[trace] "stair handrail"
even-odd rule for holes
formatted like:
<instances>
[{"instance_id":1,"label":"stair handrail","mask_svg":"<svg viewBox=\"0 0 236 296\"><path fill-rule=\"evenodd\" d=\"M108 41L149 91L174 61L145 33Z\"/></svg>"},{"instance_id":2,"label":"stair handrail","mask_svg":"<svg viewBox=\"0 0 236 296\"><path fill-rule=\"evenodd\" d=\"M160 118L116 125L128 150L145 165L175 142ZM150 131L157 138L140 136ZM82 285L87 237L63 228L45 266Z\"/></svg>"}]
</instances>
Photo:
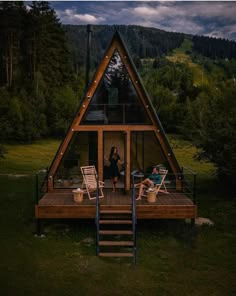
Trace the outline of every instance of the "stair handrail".
<instances>
[{"instance_id":1,"label":"stair handrail","mask_svg":"<svg viewBox=\"0 0 236 296\"><path fill-rule=\"evenodd\" d=\"M97 185L96 190L96 216L95 221L97 234L96 232L96 254L98 257L99 253L99 229L100 231L99 227L100 213L99 195L99 180L97 175L96 177L96 181Z\"/></svg>"},{"instance_id":2,"label":"stair handrail","mask_svg":"<svg viewBox=\"0 0 236 296\"><path fill-rule=\"evenodd\" d=\"M133 236L134 248L133 246L134 254L134 263L136 264L137 247L136 236L136 226L137 222L136 209L136 204L135 191L134 180L135 176L133 174L132 176L132 224Z\"/></svg>"}]
</instances>

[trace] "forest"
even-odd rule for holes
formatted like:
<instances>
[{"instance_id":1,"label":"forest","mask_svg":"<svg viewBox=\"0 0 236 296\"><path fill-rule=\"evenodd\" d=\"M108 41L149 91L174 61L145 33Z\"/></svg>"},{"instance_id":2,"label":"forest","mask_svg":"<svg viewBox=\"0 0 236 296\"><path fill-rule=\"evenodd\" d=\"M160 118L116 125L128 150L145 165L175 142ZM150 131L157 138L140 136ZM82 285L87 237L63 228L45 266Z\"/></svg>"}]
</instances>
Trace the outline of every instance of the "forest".
<instances>
[{"instance_id":1,"label":"forest","mask_svg":"<svg viewBox=\"0 0 236 296\"><path fill-rule=\"evenodd\" d=\"M124 25L114 26L92 26L91 70L90 77L94 73L115 30L119 30L125 42L150 96L153 105L167 133L176 133L192 141L202 152L195 156L200 159L204 158L214 163L218 170L218 175L232 184L236 167L236 99L236 42L228 40L166 32L158 29ZM62 138L66 131L76 111L85 90L86 32L86 26L62 25L55 12L48 2L41 1L31 2L29 9L24 2L8 1L0 1L0 151L0 155L5 156L4 143L29 143L37 139L53 137Z\"/></svg>"}]
</instances>

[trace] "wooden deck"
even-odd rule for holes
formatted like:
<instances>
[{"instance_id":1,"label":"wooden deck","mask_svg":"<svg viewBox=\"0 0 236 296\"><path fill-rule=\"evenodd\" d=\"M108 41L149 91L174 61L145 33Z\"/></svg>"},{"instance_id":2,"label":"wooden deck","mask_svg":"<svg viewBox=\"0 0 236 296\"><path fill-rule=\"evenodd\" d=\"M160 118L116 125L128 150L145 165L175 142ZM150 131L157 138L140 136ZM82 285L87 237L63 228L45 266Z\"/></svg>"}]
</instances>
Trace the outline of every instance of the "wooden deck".
<instances>
[{"instance_id":1,"label":"wooden deck","mask_svg":"<svg viewBox=\"0 0 236 296\"><path fill-rule=\"evenodd\" d=\"M89 200L86 194L84 197L83 202L79 203L74 202L73 193L69 190L57 190L51 193L46 193L35 207L35 215L37 219L66 218L75 218L82 219L95 218L96 209L95 200ZM140 201L137 201L136 205L137 219L180 219L189 218L194 219L197 215L197 206L184 194L175 192L168 194L158 194L157 201L154 203L148 203L145 197ZM120 210L130 209L131 201L131 194L123 194L121 189L114 193L109 190L104 190L105 197L100 200L101 209Z\"/></svg>"}]
</instances>

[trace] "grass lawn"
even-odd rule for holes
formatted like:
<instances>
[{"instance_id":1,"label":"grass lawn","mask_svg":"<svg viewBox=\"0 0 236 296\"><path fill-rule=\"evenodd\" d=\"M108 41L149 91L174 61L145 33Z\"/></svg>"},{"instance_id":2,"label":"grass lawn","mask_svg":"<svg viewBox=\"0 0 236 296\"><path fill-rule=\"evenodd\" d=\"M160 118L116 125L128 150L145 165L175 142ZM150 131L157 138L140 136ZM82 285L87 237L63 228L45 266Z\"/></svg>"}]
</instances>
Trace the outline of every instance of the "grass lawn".
<instances>
[{"instance_id":1,"label":"grass lawn","mask_svg":"<svg viewBox=\"0 0 236 296\"><path fill-rule=\"evenodd\" d=\"M101 296L112 295L119 296L123 295L204 296L230 296L236 295L236 233L236 206L235 197L220 189L214 175L214 168L211 164L194 161L192 157L196 150L191 144L172 136L170 140L180 163L196 170L199 175L199 215L214 220L214 227L204 226L197 229L198 234L195 239L191 239L191 227L183 221L138 221L138 261L136 267L127 259L101 259L95 256L95 226L94 221L48 221L45 226L45 238L38 238L34 236L34 177L32 173L42 168L49 165L59 144L57 141L49 141L27 146L8 146L8 154L6 159L0 161L0 170L11 174L0 176L1 195L0 202L0 231L1 237L0 252L1 256L0 265L0 289L1 295L17 296L24 295L46 296L94 295ZM16 151L24 153L24 157L14 153ZM27 172L32 174L26 176L18 176ZM24 164L28 164L27 170L23 170Z\"/></svg>"},{"instance_id":2,"label":"grass lawn","mask_svg":"<svg viewBox=\"0 0 236 296\"><path fill-rule=\"evenodd\" d=\"M25 145L4 145L5 150L6 148L7 153L4 160L0 158L0 173L25 174L32 173L36 172L41 169L46 169L44 168L49 167L58 148L61 141L55 140L48 139L50 140L42 140L38 141L33 144Z\"/></svg>"}]
</instances>

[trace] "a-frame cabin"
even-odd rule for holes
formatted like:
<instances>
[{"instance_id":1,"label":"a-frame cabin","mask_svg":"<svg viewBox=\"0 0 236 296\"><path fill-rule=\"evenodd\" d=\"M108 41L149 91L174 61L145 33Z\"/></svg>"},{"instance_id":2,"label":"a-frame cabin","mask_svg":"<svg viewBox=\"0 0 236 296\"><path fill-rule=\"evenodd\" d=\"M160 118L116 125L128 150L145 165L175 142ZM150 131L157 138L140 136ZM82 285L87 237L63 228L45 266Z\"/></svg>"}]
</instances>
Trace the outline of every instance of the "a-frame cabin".
<instances>
[{"instance_id":1,"label":"a-frame cabin","mask_svg":"<svg viewBox=\"0 0 236 296\"><path fill-rule=\"evenodd\" d=\"M160 194L155 204L149 204L145 201L137 202L137 218L195 218L197 210L195 203L187 195L184 186L184 175L168 142L161 124L138 74L136 68L120 35L116 31L95 75L88 88L65 138L59 148L48 173L46 190L45 194L36 205L36 219L51 218L95 218L95 200L90 200L85 196L83 202L79 204L74 202L73 198L72 189L80 187L82 182L80 172L80 166L95 165L99 179L105 181L105 197L100 201L103 205L111 208L111 206L124 208L131 203L131 191L132 173L137 170L147 174L151 166L160 164L168 170L167 180L171 186L169 194ZM118 186L120 190L115 195L111 193L111 186L107 165L111 146L116 146L123 161L122 171Z\"/></svg>"},{"instance_id":2,"label":"a-frame cabin","mask_svg":"<svg viewBox=\"0 0 236 296\"><path fill-rule=\"evenodd\" d=\"M121 38L120 34L116 32L95 76L90 85L71 126L53 162L49 172L48 186L50 191L54 189L54 185L55 177L59 175L64 174L63 170L68 169L66 173L68 175L69 168L73 168L73 163L67 163L74 159L74 168L79 170L78 164L82 166L93 164L97 167L99 178L102 180L106 174L106 160L109 156L110 149L113 145L118 147L121 158L124 160L125 190L130 191L130 175L132 171L138 169L144 171L150 166L157 164L164 164L172 173L181 173L179 166L168 142L160 122L142 83L134 64ZM76 173L73 169L71 174Z\"/></svg>"}]
</instances>

